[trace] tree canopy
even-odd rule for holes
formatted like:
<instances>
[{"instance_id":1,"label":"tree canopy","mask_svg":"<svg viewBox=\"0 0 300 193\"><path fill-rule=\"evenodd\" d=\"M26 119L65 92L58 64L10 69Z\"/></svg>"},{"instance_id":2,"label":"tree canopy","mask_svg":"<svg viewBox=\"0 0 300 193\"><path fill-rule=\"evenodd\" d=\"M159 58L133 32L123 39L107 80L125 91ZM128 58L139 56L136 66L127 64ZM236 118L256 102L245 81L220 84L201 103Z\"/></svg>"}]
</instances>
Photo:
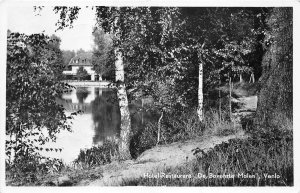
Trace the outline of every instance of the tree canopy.
<instances>
[{"instance_id":1,"label":"tree canopy","mask_svg":"<svg viewBox=\"0 0 300 193\"><path fill-rule=\"evenodd\" d=\"M92 63L96 72L102 76L106 79L113 80L111 81L115 80L114 67L114 57L112 43L112 35L108 34L107 34L102 30L98 28L95 28L93 33L94 41L94 46L93 50Z\"/></svg>"}]
</instances>

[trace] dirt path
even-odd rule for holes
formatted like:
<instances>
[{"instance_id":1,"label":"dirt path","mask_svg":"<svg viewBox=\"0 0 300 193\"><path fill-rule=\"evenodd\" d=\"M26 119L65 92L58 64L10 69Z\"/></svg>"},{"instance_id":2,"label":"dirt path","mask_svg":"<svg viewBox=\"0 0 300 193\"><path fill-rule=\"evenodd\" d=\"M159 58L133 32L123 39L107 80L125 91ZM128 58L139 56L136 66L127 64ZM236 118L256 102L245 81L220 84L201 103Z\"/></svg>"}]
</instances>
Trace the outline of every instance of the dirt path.
<instances>
[{"instance_id":1,"label":"dirt path","mask_svg":"<svg viewBox=\"0 0 300 193\"><path fill-rule=\"evenodd\" d=\"M88 181L83 181L77 185L102 186L119 186L124 179L136 178L143 177L145 173L150 173L154 170L158 170L162 169L166 167L173 167L181 165L196 158L193 154L192 150L198 147L206 152L207 151L217 145L227 141L234 138L246 138L244 131L240 130L234 135L222 136L203 136L199 139L195 139L184 142L178 142L166 145L160 145L148 150L143 153L135 160L131 160L123 162L114 162L110 164L100 167L103 172L103 177L92 182ZM241 109L236 113L254 112L256 109L257 96L251 96L249 97L244 97L237 99L243 104Z\"/></svg>"},{"instance_id":2,"label":"dirt path","mask_svg":"<svg viewBox=\"0 0 300 193\"><path fill-rule=\"evenodd\" d=\"M178 142L166 145L157 146L144 152L138 159L122 162L114 162L105 166L101 167L103 174L103 178L90 182L82 182L77 185L102 186L118 186L122 183L123 179L126 179L143 177L145 173L151 173L151 171L156 170L162 169L165 167L173 167L184 164L186 161L190 161L196 158L191 151L197 147L206 151L214 147L214 146L230 139L237 138L245 138L244 132L241 131L236 134L221 137L215 136L204 136L199 139L190 140L185 142Z\"/></svg>"}]
</instances>

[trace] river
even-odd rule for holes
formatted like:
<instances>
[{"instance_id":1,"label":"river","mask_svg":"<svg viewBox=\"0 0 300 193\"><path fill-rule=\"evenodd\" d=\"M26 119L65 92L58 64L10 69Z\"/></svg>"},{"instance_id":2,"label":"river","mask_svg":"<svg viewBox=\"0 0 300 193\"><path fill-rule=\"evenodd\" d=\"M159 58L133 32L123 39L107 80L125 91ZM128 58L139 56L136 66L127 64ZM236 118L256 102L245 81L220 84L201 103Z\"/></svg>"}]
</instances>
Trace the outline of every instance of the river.
<instances>
[{"instance_id":1,"label":"river","mask_svg":"<svg viewBox=\"0 0 300 193\"><path fill-rule=\"evenodd\" d=\"M62 152L49 151L47 152L43 151L42 154L49 157L62 159L66 163L70 163L79 156L80 149L89 148L95 145L101 145L105 139L112 140L119 136L120 128L120 113L118 104L116 94L112 89L95 87L94 85L89 87L78 87L71 92L63 94L61 98L56 100L58 103L63 105L67 115L79 110L83 110L83 113L76 115L72 121L72 132L64 131L58 133L56 142L47 143L46 147L58 148L62 148ZM149 114L141 113L137 113L136 110L140 105L139 103L129 105L132 116L132 121L135 126L143 124L152 118Z\"/></svg>"}]
</instances>

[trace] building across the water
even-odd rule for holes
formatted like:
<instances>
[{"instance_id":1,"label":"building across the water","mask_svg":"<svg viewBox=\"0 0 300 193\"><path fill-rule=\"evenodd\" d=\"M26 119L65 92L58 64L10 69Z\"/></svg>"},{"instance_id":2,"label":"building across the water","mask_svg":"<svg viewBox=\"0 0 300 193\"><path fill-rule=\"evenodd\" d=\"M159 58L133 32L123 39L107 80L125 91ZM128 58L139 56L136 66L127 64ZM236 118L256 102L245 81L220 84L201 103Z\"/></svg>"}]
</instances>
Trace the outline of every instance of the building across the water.
<instances>
[{"instance_id":1,"label":"building across the water","mask_svg":"<svg viewBox=\"0 0 300 193\"><path fill-rule=\"evenodd\" d=\"M92 59L92 53L90 52L84 52L86 53L82 53L78 54L70 60L67 70L63 71L63 74L66 75L67 79L74 79L74 75L75 77L78 71L81 67L88 72L88 79L94 81L101 81L102 79L100 75L96 73L94 69L93 70Z\"/></svg>"}]
</instances>

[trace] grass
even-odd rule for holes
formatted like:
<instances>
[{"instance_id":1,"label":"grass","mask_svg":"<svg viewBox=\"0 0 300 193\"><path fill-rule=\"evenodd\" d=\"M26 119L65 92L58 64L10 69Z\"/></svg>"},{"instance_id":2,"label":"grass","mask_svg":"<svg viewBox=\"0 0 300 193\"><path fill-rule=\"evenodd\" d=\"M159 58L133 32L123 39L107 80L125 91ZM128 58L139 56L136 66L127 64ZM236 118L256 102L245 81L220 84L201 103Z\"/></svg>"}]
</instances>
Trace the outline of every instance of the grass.
<instances>
[{"instance_id":1,"label":"grass","mask_svg":"<svg viewBox=\"0 0 300 193\"><path fill-rule=\"evenodd\" d=\"M203 133L205 134L203 135L208 135L225 136L229 135L234 134L236 133L237 129L234 124L234 123L230 121L229 114L224 111L221 112L221 116L217 110L215 110L211 109L205 113L204 126L205 128Z\"/></svg>"},{"instance_id":2,"label":"grass","mask_svg":"<svg viewBox=\"0 0 300 193\"><path fill-rule=\"evenodd\" d=\"M57 180L59 177L66 176L70 179L69 185L74 185L83 180L93 180L102 177L102 171L98 168L97 170L96 168L102 165L107 164L118 158L118 152L116 143L111 141L105 141L102 146L96 146L89 149L81 150L79 156L74 161L72 165L68 165L64 164L61 160L56 159L44 158L37 154L29 154L26 156L18 156L19 159L16 159L13 164L6 163L6 184L10 186L35 186L39 185L48 186L52 186L57 185Z\"/></svg>"},{"instance_id":3,"label":"grass","mask_svg":"<svg viewBox=\"0 0 300 193\"><path fill-rule=\"evenodd\" d=\"M200 122L195 109L193 110L184 112L179 116L175 116L171 114L166 114L162 122L161 133L160 132L161 138L159 144L168 144L180 141L184 141L205 135L210 135L225 136L236 133L236 129L233 124L230 120L227 112L223 110L220 117L218 110L211 109L206 111L205 110L204 121L203 123ZM153 147L157 145L158 126L158 122L150 122L141 128L134 130L137 131L133 134L130 147L131 153L134 158L138 157L144 151Z\"/></svg>"},{"instance_id":4,"label":"grass","mask_svg":"<svg viewBox=\"0 0 300 193\"><path fill-rule=\"evenodd\" d=\"M196 160L189 162L184 165L171 168L165 168L161 170L156 169L150 173L156 174L158 173L184 175L190 175L190 178L147 178L143 177L135 179L128 179L124 180L122 185L127 186L137 185L150 186L293 186L293 140L291 131L284 131L277 129L269 129L269 133L259 129L251 138L242 140L238 139L231 140L227 143L223 143L214 147L208 153L196 148L194 152L197 157ZM212 174L217 175L234 175L234 178L220 178L208 177ZM206 178L198 178L199 174L208 176Z\"/></svg>"},{"instance_id":5,"label":"grass","mask_svg":"<svg viewBox=\"0 0 300 193\"><path fill-rule=\"evenodd\" d=\"M89 168L99 166L110 163L114 160L118 160L118 146L116 142L107 140L108 141L104 141L103 145L95 146L91 148L87 149L81 150L78 156L73 162L74 166L77 168Z\"/></svg>"},{"instance_id":6,"label":"grass","mask_svg":"<svg viewBox=\"0 0 300 193\"><path fill-rule=\"evenodd\" d=\"M23 162L22 166L6 165L6 185L9 186L58 186L58 178L66 175L69 179L69 186L75 185L83 180L94 180L102 177L102 170L96 167L83 168L73 167L74 166L64 164L61 160L53 159L49 159L48 163L34 162L33 164L32 160L26 160L27 164Z\"/></svg>"}]
</instances>

